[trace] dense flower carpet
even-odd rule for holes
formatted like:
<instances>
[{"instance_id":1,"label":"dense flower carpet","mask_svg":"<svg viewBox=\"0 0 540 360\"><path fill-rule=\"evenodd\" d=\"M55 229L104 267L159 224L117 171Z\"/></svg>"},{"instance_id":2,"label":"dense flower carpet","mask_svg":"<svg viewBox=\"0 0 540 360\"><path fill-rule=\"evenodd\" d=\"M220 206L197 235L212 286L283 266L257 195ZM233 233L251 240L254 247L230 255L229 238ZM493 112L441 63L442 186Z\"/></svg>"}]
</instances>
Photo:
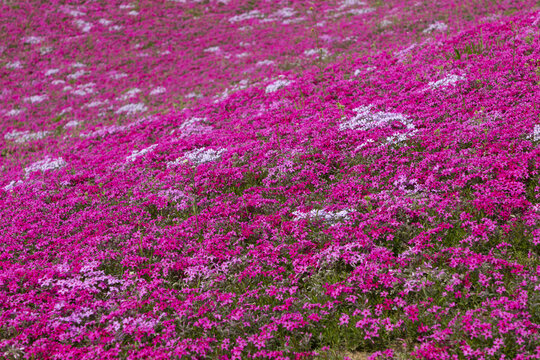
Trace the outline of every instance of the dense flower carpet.
<instances>
[{"instance_id":1,"label":"dense flower carpet","mask_svg":"<svg viewBox=\"0 0 540 360\"><path fill-rule=\"evenodd\" d=\"M339 0L317 1L245 0L3 1L0 11L0 358L14 359L540 359L540 4L535 0Z\"/></svg>"}]
</instances>

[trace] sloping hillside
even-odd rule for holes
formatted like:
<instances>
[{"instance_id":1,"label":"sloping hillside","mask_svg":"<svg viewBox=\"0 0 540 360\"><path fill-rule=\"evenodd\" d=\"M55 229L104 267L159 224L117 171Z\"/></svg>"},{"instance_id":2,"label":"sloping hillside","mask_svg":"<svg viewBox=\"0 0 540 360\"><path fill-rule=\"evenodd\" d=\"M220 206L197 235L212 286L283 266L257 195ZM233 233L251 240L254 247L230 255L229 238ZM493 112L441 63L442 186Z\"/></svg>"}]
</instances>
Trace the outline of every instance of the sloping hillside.
<instances>
[{"instance_id":1,"label":"sloping hillside","mask_svg":"<svg viewBox=\"0 0 540 360\"><path fill-rule=\"evenodd\" d=\"M143 1L89 1L69 6L59 2L4 1L0 7L0 355L9 359L319 359L539 359L540 353L540 12L536 1L255 1Z\"/></svg>"}]
</instances>

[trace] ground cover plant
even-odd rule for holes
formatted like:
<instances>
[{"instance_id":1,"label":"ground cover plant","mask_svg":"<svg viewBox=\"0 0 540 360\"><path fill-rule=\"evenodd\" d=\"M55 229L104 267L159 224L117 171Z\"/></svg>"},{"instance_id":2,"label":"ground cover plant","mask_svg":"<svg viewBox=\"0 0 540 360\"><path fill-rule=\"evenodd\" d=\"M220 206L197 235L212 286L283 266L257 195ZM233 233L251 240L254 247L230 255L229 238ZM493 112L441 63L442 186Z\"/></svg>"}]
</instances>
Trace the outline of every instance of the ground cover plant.
<instances>
[{"instance_id":1,"label":"ground cover plant","mask_svg":"<svg viewBox=\"0 0 540 360\"><path fill-rule=\"evenodd\" d=\"M537 1L353 0L303 2L240 0L236 1L144 0L76 2L4 1L0 4L0 357L8 359L212 359L539 359L540 353L540 13Z\"/></svg>"}]
</instances>

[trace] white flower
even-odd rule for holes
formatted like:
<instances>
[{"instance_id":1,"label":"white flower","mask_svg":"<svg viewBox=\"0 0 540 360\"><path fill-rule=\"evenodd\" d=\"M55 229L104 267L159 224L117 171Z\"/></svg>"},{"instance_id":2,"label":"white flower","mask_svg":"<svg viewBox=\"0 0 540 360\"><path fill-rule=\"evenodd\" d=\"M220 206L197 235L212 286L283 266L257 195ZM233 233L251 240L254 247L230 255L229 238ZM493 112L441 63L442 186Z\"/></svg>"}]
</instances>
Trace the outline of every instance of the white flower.
<instances>
[{"instance_id":1,"label":"white flower","mask_svg":"<svg viewBox=\"0 0 540 360\"><path fill-rule=\"evenodd\" d=\"M362 6L367 4L363 1L357 0L345 0L340 7L340 9L341 9L352 6Z\"/></svg>"},{"instance_id":2,"label":"white flower","mask_svg":"<svg viewBox=\"0 0 540 360\"><path fill-rule=\"evenodd\" d=\"M136 16L140 13L134 10L133 10L129 12L128 11L128 15L132 16Z\"/></svg>"},{"instance_id":3,"label":"white flower","mask_svg":"<svg viewBox=\"0 0 540 360\"><path fill-rule=\"evenodd\" d=\"M443 31L447 30L447 25L441 22L438 22L438 21L428 26L429 27L425 29L424 28L423 33L430 33L434 31Z\"/></svg>"},{"instance_id":4,"label":"white flower","mask_svg":"<svg viewBox=\"0 0 540 360\"><path fill-rule=\"evenodd\" d=\"M205 52L217 52L221 49L220 48L219 46L215 46L211 47L204 49Z\"/></svg>"},{"instance_id":5,"label":"white flower","mask_svg":"<svg viewBox=\"0 0 540 360\"><path fill-rule=\"evenodd\" d=\"M349 210L343 210L335 212L327 211L322 209L320 210L314 209L306 213L298 211L293 212L294 220L299 220L307 218L319 218L329 222L334 222L340 219L345 219L345 220L349 219Z\"/></svg>"},{"instance_id":6,"label":"white flower","mask_svg":"<svg viewBox=\"0 0 540 360\"><path fill-rule=\"evenodd\" d=\"M159 144L154 144L149 147L139 150L133 150L132 154L127 157L126 160L127 162L131 162L135 160L137 158L152 151Z\"/></svg>"},{"instance_id":7,"label":"white flower","mask_svg":"<svg viewBox=\"0 0 540 360\"><path fill-rule=\"evenodd\" d=\"M281 17L279 18L291 17L295 15L297 13L291 8L286 7L277 11L272 15L275 17Z\"/></svg>"},{"instance_id":8,"label":"white flower","mask_svg":"<svg viewBox=\"0 0 540 360\"><path fill-rule=\"evenodd\" d=\"M4 115L11 116L15 116L21 113L23 111L20 109L13 109L9 111Z\"/></svg>"},{"instance_id":9,"label":"white flower","mask_svg":"<svg viewBox=\"0 0 540 360\"><path fill-rule=\"evenodd\" d=\"M251 19L259 17L263 16L262 15L258 10L252 10L250 12L234 16L230 18L229 17L229 22L233 23Z\"/></svg>"},{"instance_id":10,"label":"white flower","mask_svg":"<svg viewBox=\"0 0 540 360\"><path fill-rule=\"evenodd\" d=\"M138 112L143 112L147 110L147 107L142 103L137 103L133 104L128 104L121 107L116 111L117 114L124 113L128 113L126 114L131 115Z\"/></svg>"},{"instance_id":11,"label":"white flower","mask_svg":"<svg viewBox=\"0 0 540 360\"><path fill-rule=\"evenodd\" d=\"M29 36L24 38L24 43L31 44L37 44L43 41L43 38L38 36Z\"/></svg>"},{"instance_id":12,"label":"white flower","mask_svg":"<svg viewBox=\"0 0 540 360\"><path fill-rule=\"evenodd\" d=\"M141 92L141 90L137 88L133 88L125 93L124 95L120 97L120 100L125 100L129 99L133 97L139 93Z\"/></svg>"},{"instance_id":13,"label":"white flower","mask_svg":"<svg viewBox=\"0 0 540 360\"><path fill-rule=\"evenodd\" d=\"M383 19L379 24L382 28L384 28L392 24L393 23L392 21L387 19Z\"/></svg>"},{"instance_id":14,"label":"white flower","mask_svg":"<svg viewBox=\"0 0 540 360\"><path fill-rule=\"evenodd\" d=\"M67 75L67 78L70 79L77 79L82 76L86 74L87 73L83 70L79 70L72 74Z\"/></svg>"},{"instance_id":15,"label":"white flower","mask_svg":"<svg viewBox=\"0 0 540 360\"><path fill-rule=\"evenodd\" d=\"M441 80L429 82L428 86L429 86L433 89L450 85L454 85L457 82L465 79L464 77L452 74L453 75L449 75L442 79Z\"/></svg>"},{"instance_id":16,"label":"white flower","mask_svg":"<svg viewBox=\"0 0 540 360\"><path fill-rule=\"evenodd\" d=\"M23 184L24 183L20 180L16 181L13 180L7 185L2 188L6 191L12 191L13 188L19 185Z\"/></svg>"},{"instance_id":17,"label":"white flower","mask_svg":"<svg viewBox=\"0 0 540 360\"><path fill-rule=\"evenodd\" d=\"M361 15L373 12L376 9L372 8L366 8L362 9L352 9L347 11L347 13L350 13L354 15Z\"/></svg>"},{"instance_id":18,"label":"white flower","mask_svg":"<svg viewBox=\"0 0 540 360\"><path fill-rule=\"evenodd\" d=\"M353 75L353 76L357 76L361 74L362 73L362 69L356 69ZM365 72L370 72L376 69L376 67L367 67L365 70Z\"/></svg>"},{"instance_id":19,"label":"white flower","mask_svg":"<svg viewBox=\"0 0 540 360\"><path fill-rule=\"evenodd\" d=\"M166 92L166 88L164 87L159 86L159 87L154 88L150 93L150 95L156 95Z\"/></svg>"},{"instance_id":20,"label":"white flower","mask_svg":"<svg viewBox=\"0 0 540 360\"><path fill-rule=\"evenodd\" d=\"M78 62L77 62L70 65L74 68L81 68L86 66L85 64Z\"/></svg>"},{"instance_id":21,"label":"white flower","mask_svg":"<svg viewBox=\"0 0 540 360\"><path fill-rule=\"evenodd\" d=\"M540 141L540 124L538 124L534 126L533 132L532 136L534 141Z\"/></svg>"},{"instance_id":22,"label":"white flower","mask_svg":"<svg viewBox=\"0 0 540 360\"><path fill-rule=\"evenodd\" d=\"M179 128L182 129L183 129L187 128L204 121L206 120L206 118L202 118L194 117L192 118L191 118L182 123Z\"/></svg>"},{"instance_id":23,"label":"white flower","mask_svg":"<svg viewBox=\"0 0 540 360\"><path fill-rule=\"evenodd\" d=\"M399 51L395 54L401 63L409 53L415 48L416 48L417 44L414 43L404 49Z\"/></svg>"},{"instance_id":24,"label":"white flower","mask_svg":"<svg viewBox=\"0 0 540 360\"><path fill-rule=\"evenodd\" d=\"M227 150L223 149L217 150L211 149L207 149L203 147L203 148L193 150L185 154L184 156L191 161L198 164L209 162L219 159L221 154Z\"/></svg>"},{"instance_id":25,"label":"white flower","mask_svg":"<svg viewBox=\"0 0 540 360\"><path fill-rule=\"evenodd\" d=\"M46 171L55 169L63 167L67 164L61 157L53 159L47 157L40 161L34 163L30 165L24 169L25 173L25 177L27 177L29 173L37 171Z\"/></svg>"},{"instance_id":26,"label":"white flower","mask_svg":"<svg viewBox=\"0 0 540 360\"><path fill-rule=\"evenodd\" d=\"M53 75L59 72L59 69L55 68L54 69L50 69L45 72L45 75L48 76Z\"/></svg>"},{"instance_id":27,"label":"white flower","mask_svg":"<svg viewBox=\"0 0 540 360\"><path fill-rule=\"evenodd\" d=\"M319 54L323 57L329 56L328 55L328 50L324 48L319 48L321 49L312 49L306 50L304 51L304 55L308 56L319 55Z\"/></svg>"},{"instance_id":28,"label":"white flower","mask_svg":"<svg viewBox=\"0 0 540 360\"><path fill-rule=\"evenodd\" d=\"M83 32L89 32L93 26L92 24L79 19L78 19L74 21L75 25Z\"/></svg>"},{"instance_id":29,"label":"white flower","mask_svg":"<svg viewBox=\"0 0 540 360\"><path fill-rule=\"evenodd\" d=\"M406 133L400 133L389 136L386 139L388 144L395 144L400 143L405 141L415 134L416 134L418 130L416 129L415 129Z\"/></svg>"},{"instance_id":30,"label":"white flower","mask_svg":"<svg viewBox=\"0 0 540 360\"><path fill-rule=\"evenodd\" d=\"M76 95L83 96L94 93L95 91L94 89L95 83L86 83L88 84L84 84L77 87L72 93Z\"/></svg>"},{"instance_id":31,"label":"white flower","mask_svg":"<svg viewBox=\"0 0 540 360\"><path fill-rule=\"evenodd\" d=\"M82 12L75 10L69 10L67 11L66 12L66 13L74 17L82 16L87 15L83 12Z\"/></svg>"},{"instance_id":32,"label":"white flower","mask_svg":"<svg viewBox=\"0 0 540 360\"><path fill-rule=\"evenodd\" d=\"M111 24L112 22L112 21L105 19L101 18L103 19L98 20L99 23L105 26L107 26Z\"/></svg>"},{"instance_id":33,"label":"white flower","mask_svg":"<svg viewBox=\"0 0 540 360\"><path fill-rule=\"evenodd\" d=\"M134 5L132 4L123 4L118 7L121 9L129 9L134 8Z\"/></svg>"},{"instance_id":34,"label":"white flower","mask_svg":"<svg viewBox=\"0 0 540 360\"><path fill-rule=\"evenodd\" d=\"M13 141L16 143L22 143L33 140L38 140L43 138L49 134L51 132L47 131L30 132L28 131L15 131L15 130L5 134L4 137L5 140Z\"/></svg>"},{"instance_id":35,"label":"white flower","mask_svg":"<svg viewBox=\"0 0 540 360\"><path fill-rule=\"evenodd\" d=\"M291 82L291 81L284 79L280 79L271 84L268 85L265 90L266 93L271 93L276 91L283 87L288 86Z\"/></svg>"},{"instance_id":36,"label":"white flower","mask_svg":"<svg viewBox=\"0 0 540 360\"><path fill-rule=\"evenodd\" d=\"M363 148L369 144L372 143L376 142L375 141L374 139L369 139L367 140L361 144L356 147L355 150L356 151L357 151Z\"/></svg>"},{"instance_id":37,"label":"white flower","mask_svg":"<svg viewBox=\"0 0 540 360\"><path fill-rule=\"evenodd\" d=\"M302 21L305 20L305 17L300 17L298 18L290 19L286 19L282 21L282 24L286 25L288 24L297 23Z\"/></svg>"},{"instance_id":38,"label":"white flower","mask_svg":"<svg viewBox=\"0 0 540 360\"><path fill-rule=\"evenodd\" d=\"M367 106L361 106L355 109L357 115L347 121L340 124L340 130L352 129L369 130L395 121L403 124L408 128L414 128L405 115L397 113L385 112L371 112L372 104Z\"/></svg>"},{"instance_id":39,"label":"white flower","mask_svg":"<svg viewBox=\"0 0 540 360\"><path fill-rule=\"evenodd\" d=\"M71 121L70 121L64 125L65 128L69 128L78 126L80 123L79 121L73 120Z\"/></svg>"},{"instance_id":40,"label":"white flower","mask_svg":"<svg viewBox=\"0 0 540 360\"><path fill-rule=\"evenodd\" d=\"M275 62L271 60L261 60L256 63L256 66L266 66L273 65Z\"/></svg>"},{"instance_id":41,"label":"white flower","mask_svg":"<svg viewBox=\"0 0 540 360\"><path fill-rule=\"evenodd\" d=\"M207 119L205 118L200 118L194 117L185 121L179 126L178 130L180 130L180 137L182 138L187 137L191 135L205 133L211 131L212 127L204 124L203 122ZM171 134L175 133L177 129L171 130Z\"/></svg>"},{"instance_id":42,"label":"white flower","mask_svg":"<svg viewBox=\"0 0 540 360\"><path fill-rule=\"evenodd\" d=\"M126 73L117 73L112 75L111 74L111 78L115 79L117 80L128 76L127 75Z\"/></svg>"},{"instance_id":43,"label":"white flower","mask_svg":"<svg viewBox=\"0 0 540 360\"><path fill-rule=\"evenodd\" d=\"M106 101L95 100L83 106L86 108L91 108L106 104L108 102Z\"/></svg>"},{"instance_id":44,"label":"white flower","mask_svg":"<svg viewBox=\"0 0 540 360\"><path fill-rule=\"evenodd\" d=\"M221 149L217 150L211 149L207 149L204 147L192 150L184 154L184 159L178 158L172 162L167 162L167 167L178 165L182 163L186 163L190 161L196 164L200 164L217 160L220 158L222 153L226 151L226 149Z\"/></svg>"},{"instance_id":45,"label":"white flower","mask_svg":"<svg viewBox=\"0 0 540 360\"><path fill-rule=\"evenodd\" d=\"M27 97L24 99L26 102L34 103L38 103L44 101L46 98L47 100L47 95L37 95L33 96Z\"/></svg>"},{"instance_id":46,"label":"white flower","mask_svg":"<svg viewBox=\"0 0 540 360\"><path fill-rule=\"evenodd\" d=\"M22 67L22 65L20 61L17 61L13 62L9 62L4 66L9 69L18 69Z\"/></svg>"}]
</instances>

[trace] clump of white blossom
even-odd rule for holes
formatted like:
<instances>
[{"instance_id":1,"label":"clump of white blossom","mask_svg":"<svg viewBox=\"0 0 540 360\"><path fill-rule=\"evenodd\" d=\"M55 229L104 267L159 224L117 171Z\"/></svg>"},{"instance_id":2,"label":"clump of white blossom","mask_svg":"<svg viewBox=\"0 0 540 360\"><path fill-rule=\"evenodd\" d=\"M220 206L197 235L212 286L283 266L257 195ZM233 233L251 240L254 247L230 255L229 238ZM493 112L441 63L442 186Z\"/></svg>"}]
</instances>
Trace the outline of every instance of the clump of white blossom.
<instances>
[{"instance_id":1,"label":"clump of white blossom","mask_svg":"<svg viewBox=\"0 0 540 360\"><path fill-rule=\"evenodd\" d=\"M85 96L89 94L91 94L95 92L94 85L95 87L95 83L86 83L88 84L84 84L77 86L77 87L72 93L79 96Z\"/></svg>"},{"instance_id":2,"label":"clump of white blossom","mask_svg":"<svg viewBox=\"0 0 540 360\"><path fill-rule=\"evenodd\" d=\"M221 149L217 150L213 149L208 149L204 148L197 149L187 152L184 156L191 161L196 164L200 164L217 160L220 158L222 153L226 151L226 149Z\"/></svg>"},{"instance_id":3,"label":"clump of white blossom","mask_svg":"<svg viewBox=\"0 0 540 360\"><path fill-rule=\"evenodd\" d=\"M275 62L271 60L261 60L256 63L256 66L266 66L273 65Z\"/></svg>"},{"instance_id":4,"label":"clump of white blossom","mask_svg":"<svg viewBox=\"0 0 540 360\"><path fill-rule=\"evenodd\" d=\"M232 23L251 19L262 16L262 14L260 11L256 10L255 10L250 11L250 12L234 16L230 18L229 19L228 21Z\"/></svg>"},{"instance_id":5,"label":"clump of white blossom","mask_svg":"<svg viewBox=\"0 0 540 360\"><path fill-rule=\"evenodd\" d=\"M155 88L150 92L150 95L156 95L166 92L166 88L161 86L159 86Z\"/></svg>"},{"instance_id":6,"label":"clump of white blossom","mask_svg":"<svg viewBox=\"0 0 540 360\"><path fill-rule=\"evenodd\" d=\"M134 88L129 90L120 97L120 100L126 100L131 98L135 96L141 92L142 91L138 88Z\"/></svg>"},{"instance_id":7,"label":"clump of white blossom","mask_svg":"<svg viewBox=\"0 0 540 360\"><path fill-rule=\"evenodd\" d=\"M385 112L382 111L376 112L371 111L373 105L369 105L365 106L363 105L354 109L356 116L340 124L340 130L353 129L368 130L388 124L395 121L402 123L408 129L414 129L414 126L405 115L399 113Z\"/></svg>"},{"instance_id":8,"label":"clump of white blossom","mask_svg":"<svg viewBox=\"0 0 540 360\"><path fill-rule=\"evenodd\" d=\"M111 75L111 78L116 80L124 78L128 76L126 73L115 73Z\"/></svg>"},{"instance_id":9,"label":"clump of white blossom","mask_svg":"<svg viewBox=\"0 0 540 360\"><path fill-rule=\"evenodd\" d=\"M25 173L25 177L27 177L29 173L37 171L42 171L42 172L50 170L57 169L63 167L67 164L62 157L54 158L46 157L45 159L41 160L30 165L24 169Z\"/></svg>"},{"instance_id":10,"label":"clump of white blossom","mask_svg":"<svg viewBox=\"0 0 540 360\"><path fill-rule=\"evenodd\" d=\"M221 158L221 154L227 150L225 149L221 149L217 150L213 149L208 149L204 147L192 150L185 153L183 158L178 158L174 161L170 162L167 162L168 167L178 165L184 163L191 162L195 164L201 164L209 162L215 161Z\"/></svg>"},{"instance_id":11,"label":"clump of white blossom","mask_svg":"<svg viewBox=\"0 0 540 360\"><path fill-rule=\"evenodd\" d=\"M13 189L14 188L19 185L21 185L24 183L20 180L17 181L13 180L8 184L2 188L6 191L12 191Z\"/></svg>"},{"instance_id":12,"label":"clump of white blossom","mask_svg":"<svg viewBox=\"0 0 540 360\"><path fill-rule=\"evenodd\" d=\"M213 53L218 52L220 51L220 47L218 46L215 46L211 47L204 49L204 52L208 52Z\"/></svg>"},{"instance_id":13,"label":"clump of white blossom","mask_svg":"<svg viewBox=\"0 0 540 360\"><path fill-rule=\"evenodd\" d=\"M43 41L43 38L38 36L29 36L24 38L24 43L29 44L37 44Z\"/></svg>"},{"instance_id":14,"label":"clump of white blossom","mask_svg":"<svg viewBox=\"0 0 540 360\"><path fill-rule=\"evenodd\" d=\"M323 57L327 57L329 53L327 49L323 48L319 48L321 49L309 49L304 51L304 55L308 56L319 55L319 54Z\"/></svg>"},{"instance_id":15,"label":"clump of white blossom","mask_svg":"<svg viewBox=\"0 0 540 360\"><path fill-rule=\"evenodd\" d=\"M147 107L142 103L137 103L133 104L128 104L121 107L115 112L118 114L125 113L129 115L130 115L134 114L138 112L143 112L147 110Z\"/></svg>"},{"instance_id":16,"label":"clump of white blossom","mask_svg":"<svg viewBox=\"0 0 540 360\"><path fill-rule=\"evenodd\" d=\"M91 102L82 106L85 108L92 108L107 104L108 102L107 100L103 101L97 100L95 100Z\"/></svg>"},{"instance_id":17,"label":"clump of white blossom","mask_svg":"<svg viewBox=\"0 0 540 360\"><path fill-rule=\"evenodd\" d=\"M92 24L84 21L80 19L76 19L74 22L77 27L83 32L89 32L93 26Z\"/></svg>"},{"instance_id":18,"label":"clump of white blossom","mask_svg":"<svg viewBox=\"0 0 540 360\"><path fill-rule=\"evenodd\" d=\"M22 67L22 63L19 61L15 61L13 62L8 62L5 66L6 68L11 69L18 69Z\"/></svg>"},{"instance_id":19,"label":"clump of white blossom","mask_svg":"<svg viewBox=\"0 0 540 360\"><path fill-rule=\"evenodd\" d=\"M298 211L293 212L294 220L299 220L309 218L321 219L329 222L333 222L344 219L346 220L349 219L349 210L343 210L335 212L327 211L322 209L320 210L314 209L306 213Z\"/></svg>"},{"instance_id":20,"label":"clump of white blossom","mask_svg":"<svg viewBox=\"0 0 540 360\"><path fill-rule=\"evenodd\" d=\"M440 80L436 81L432 81L427 84L433 89L441 87L445 87L451 85L453 85L459 81L465 80L466 79L462 76L451 74Z\"/></svg>"},{"instance_id":21,"label":"clump of white blossom","mask_svg":"<svg viewBox=\"0 0 540 360\"><path fill-rule=\"evenodd\" d=\"M70 128L78 126L80 123L79 121L73 120L71 121L70 121L64 125L64 128Z\"/></svg>"},{"instance_id":22,"label":"clump of white blossom","mask_svg":"<svg viewBox=\"0 0 540 360\"><path fill-rule=\"evenodd\" d=\"M538 125L535 125L533 131L532 136L534 141L540 141L540 124L536 124Z\"/></svg>"},{"instance_id":23,"label":"clump of white blossom","mask_svg":"<svg viewBox=\"0 0 540 360\"><path fill-rule=\"evenodd\" d=\"M362 9L352 9L347 11L347 13L350 13L354 15L361 15L373 12L376 9L372 8L366 8Z\"/></svg>"},{"instance_id":24,"label":"clump of white blossom","mask_svg":"<svg viewBox=\"0 0 540 360\"><path fill-rule=\"evenodd\" d=\"M48 69L45 73L46 77L47 76L53 75L59 72L59 69L55 68L51 69Z\"/></svg>"},{"instance_id":25,"label":"clump of white blossom","mask_svg":"<svg viewBox=\"0 0 540 360\"><path fill-rule=\"evenodd\" d=\"M279 79L273 83L268 85L265 90L266 93L271 93L276 91L284 87L288 86L291 82L291 81L284 79Z\"/></svg>"},{"instance_id":26,"label":"clump of white blossom","mask_svg":"<svg viewBox=\"0 0 540 360\"><path fill-rule=\"evenodd\" d=\"M341 9L352 6L362 6L367 4L363 1L359 0L346 0L340 5L339 9Z\"/></svg>"},{"instance_id":27,"label":"clump of white blossom","mask_svg":"<svg viewBox=\"0 0 540 360\"><path fill-rule=\"evenodd\" d=\"M35 96L26 97L24 100L27 102L34 103L38 103L44 101L46 98L47 100L47 95L33 95Z\"/></svg>"},{"instance_id":28,"label":"clump of white blossom","mask_svg":"<svg viewBox=\"0 0 540 360\"><path fill-rule=\"evenodd\" d=\"M78 79L79 77L84 76L87 72L83 70L79 70L75 72L75 73L67 75L67 78L70 79Z\"/></svg>"},{"instance_id":29,"label":"clump of white blossom","mask_svg":"<svg viewBox=\"0 0 540 360\"><path fill-rule=\"evenodd\" d=\"M14 116L18 115L23 111L20 109L13 109L5 113L5 115L10 116Z\"/></svg>"},{"instance_id":30,"label":"clump of white blossom","mask_svg":"<svg viewBox=\"0 0 540 360\"><path fill-rule=\"evenodd\" d=\"M447 25L441 22L438 22L438 21L430 25L425 29L424 28L423 33L430 33L434 31L446 31L447 29Z\"/></svg>"},{"instance_id":31,"label":"clump of white blossom","mask_svg":"<svg viewBox=\"0 0 540 360\"><path fill-rule=\"evenodd\" d=\"M131 162L135 160L135 159L148 153L152 151L159 144L155 144L140 150L133 150L132 154L128 156L127 156L126 160L127 162Z\"/></svg>"},{"instance_id":32,"label":"clump of white blossom","mask_svg":"<svg viewBox=\"0 0 540 360\"><path fill-rule=\"evenodd\" d=\"M4 137L5 140L13 141L16 143L22 143L33 140L38 140L43 138L49 134L51 132L47 131L40 131L36 132L24 131L17 131L15 130L5 134Z\"/></svg>"}]
</instances>

